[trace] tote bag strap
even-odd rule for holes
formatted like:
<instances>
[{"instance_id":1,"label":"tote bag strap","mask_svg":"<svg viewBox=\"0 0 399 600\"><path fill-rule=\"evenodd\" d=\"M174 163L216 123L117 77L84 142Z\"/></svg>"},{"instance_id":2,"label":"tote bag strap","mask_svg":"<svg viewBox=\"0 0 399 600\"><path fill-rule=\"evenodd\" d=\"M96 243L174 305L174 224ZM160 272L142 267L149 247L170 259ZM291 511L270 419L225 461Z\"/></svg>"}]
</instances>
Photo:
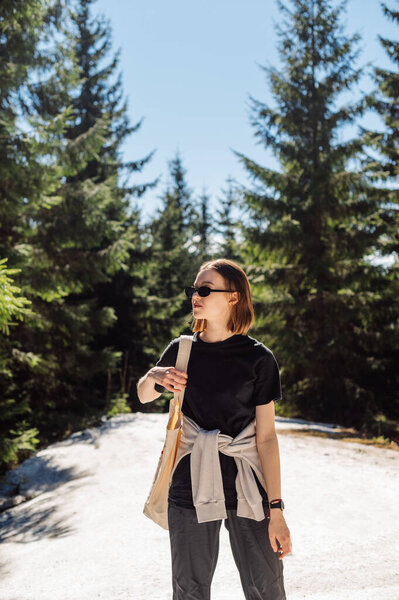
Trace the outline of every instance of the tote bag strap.
<instances>
[{"instance_id":1,"label":"tote bag strap","mask_svg":"<svg viewBox=\"0 0 399 600\"><path fill-rule=\"evenodd\" d=\"M187 368L192 346L193 335L181 335L180 337L177 357L175 365L175 368L182 371L187 372ZM179 405L180 410L181 412L184 397L185 389L174 392L174 399Z\"/></svg>"}]
</instances>

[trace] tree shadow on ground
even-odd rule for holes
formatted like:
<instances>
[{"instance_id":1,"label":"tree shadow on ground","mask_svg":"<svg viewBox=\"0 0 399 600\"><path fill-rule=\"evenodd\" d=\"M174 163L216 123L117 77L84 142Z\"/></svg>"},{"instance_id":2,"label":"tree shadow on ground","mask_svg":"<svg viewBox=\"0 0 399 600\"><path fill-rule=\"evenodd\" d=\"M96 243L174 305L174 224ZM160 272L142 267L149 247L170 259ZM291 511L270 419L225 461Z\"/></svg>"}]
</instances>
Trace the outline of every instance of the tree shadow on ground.
<instances>
[{"instance_id":1,"label":"tree shadow on ground","mask_svg":"<svg viewBox=\"0 0 399 600\"><path fill-rule=\"evenodd\" d=\"M73 534L74 529L65 524L65 517L59 518L55 517L57 510L55 507L45 506L40 507L40 502L33 503L24 503L23 507L18 507L19 510L13 509L6 511L0 515L0 543L8 542L19 543L28 543L36 541L42 538L58 538ZM43 498L39 500L47 500Z\"/></svg>"}]
</instances>

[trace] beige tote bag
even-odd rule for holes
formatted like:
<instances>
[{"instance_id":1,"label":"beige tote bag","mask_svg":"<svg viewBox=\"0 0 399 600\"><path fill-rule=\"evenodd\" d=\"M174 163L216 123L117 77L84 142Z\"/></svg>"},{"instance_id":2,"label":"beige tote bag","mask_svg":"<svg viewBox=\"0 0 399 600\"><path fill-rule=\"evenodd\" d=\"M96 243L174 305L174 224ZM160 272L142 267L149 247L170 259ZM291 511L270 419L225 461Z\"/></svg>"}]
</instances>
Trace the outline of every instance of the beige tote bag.
<instances>
[{"instance_id":1,"label":"beige tote bag","mask_svg":"<svg viewBox=\"0 0 399 600\"><path fill-rule=\"evenodd\" d=\"M177 450L180 442L182 421L182 415L181 411L182 407L185 389L174 392L174 397L170 400L169 411L169 418L166 431L166 436L162 452L159 458L154 478L149 495L145 503L143 513L149 518L162 527L168 530L168 499L169 489L171 482L171 475L175 462ZM187 372L187 367L192 345L193 335L182 335L181 334L175 368Z\"/></svg>"}]
</instances>

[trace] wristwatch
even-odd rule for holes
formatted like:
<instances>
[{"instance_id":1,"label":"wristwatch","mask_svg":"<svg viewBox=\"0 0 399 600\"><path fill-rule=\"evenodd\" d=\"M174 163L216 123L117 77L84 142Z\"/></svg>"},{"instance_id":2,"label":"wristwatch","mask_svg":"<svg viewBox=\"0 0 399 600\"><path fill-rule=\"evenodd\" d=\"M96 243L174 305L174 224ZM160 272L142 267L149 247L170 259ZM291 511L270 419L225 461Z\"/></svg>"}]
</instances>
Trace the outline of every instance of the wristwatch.
<instances>
[{"instance_id":1,"label":"wristwatch","mask_svg":"<svg viewBox=\"0 0 399 600\"><path fill-rule=\"evenodd\" d=\"M282 499L274 499L276 500L271 500L269 504L269 509L278 508L282 510L283 511L285 507L284 503Z\"/></svg>"}]
</instances>

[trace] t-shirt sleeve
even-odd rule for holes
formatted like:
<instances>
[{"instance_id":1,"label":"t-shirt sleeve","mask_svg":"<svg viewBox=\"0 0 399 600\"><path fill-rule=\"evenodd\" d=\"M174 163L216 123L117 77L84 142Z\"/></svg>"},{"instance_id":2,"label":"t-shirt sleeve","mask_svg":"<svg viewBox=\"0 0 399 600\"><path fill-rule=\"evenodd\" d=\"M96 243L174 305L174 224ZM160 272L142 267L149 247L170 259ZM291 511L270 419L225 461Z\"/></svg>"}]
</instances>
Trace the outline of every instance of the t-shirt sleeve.
<instances>
[{"instance_id":1,"label":"t-shirt sleeve","mask_svg":"<svg viewBox=\"0 0 399 600\"><path fill-rule=\"evenodd\" d=\"M268 351L265 355L261 357L255 368L257 376L254 393L254 405L260 405L267 404L272 401L276 401L281 400L282 396L281 389L281 384L279 368L277 361L272 352Z\"/></svg>"},{"instance_id":2,"label":"t-shirt sleeve","mask_svg":"<svg viewBox=\"0 0 399 600\"><path fill-rule=\"evenodd\" d=\"M166 347L158 361L156 362L155 366L163 366L167 367L171 366L175 366L176 362L179 342L179 338L175 338L175 339L171 341L167 347ZM160 393L164 392L166 388L158 383L154 383L154 389Z\"/></svg>"}]
</instances>

